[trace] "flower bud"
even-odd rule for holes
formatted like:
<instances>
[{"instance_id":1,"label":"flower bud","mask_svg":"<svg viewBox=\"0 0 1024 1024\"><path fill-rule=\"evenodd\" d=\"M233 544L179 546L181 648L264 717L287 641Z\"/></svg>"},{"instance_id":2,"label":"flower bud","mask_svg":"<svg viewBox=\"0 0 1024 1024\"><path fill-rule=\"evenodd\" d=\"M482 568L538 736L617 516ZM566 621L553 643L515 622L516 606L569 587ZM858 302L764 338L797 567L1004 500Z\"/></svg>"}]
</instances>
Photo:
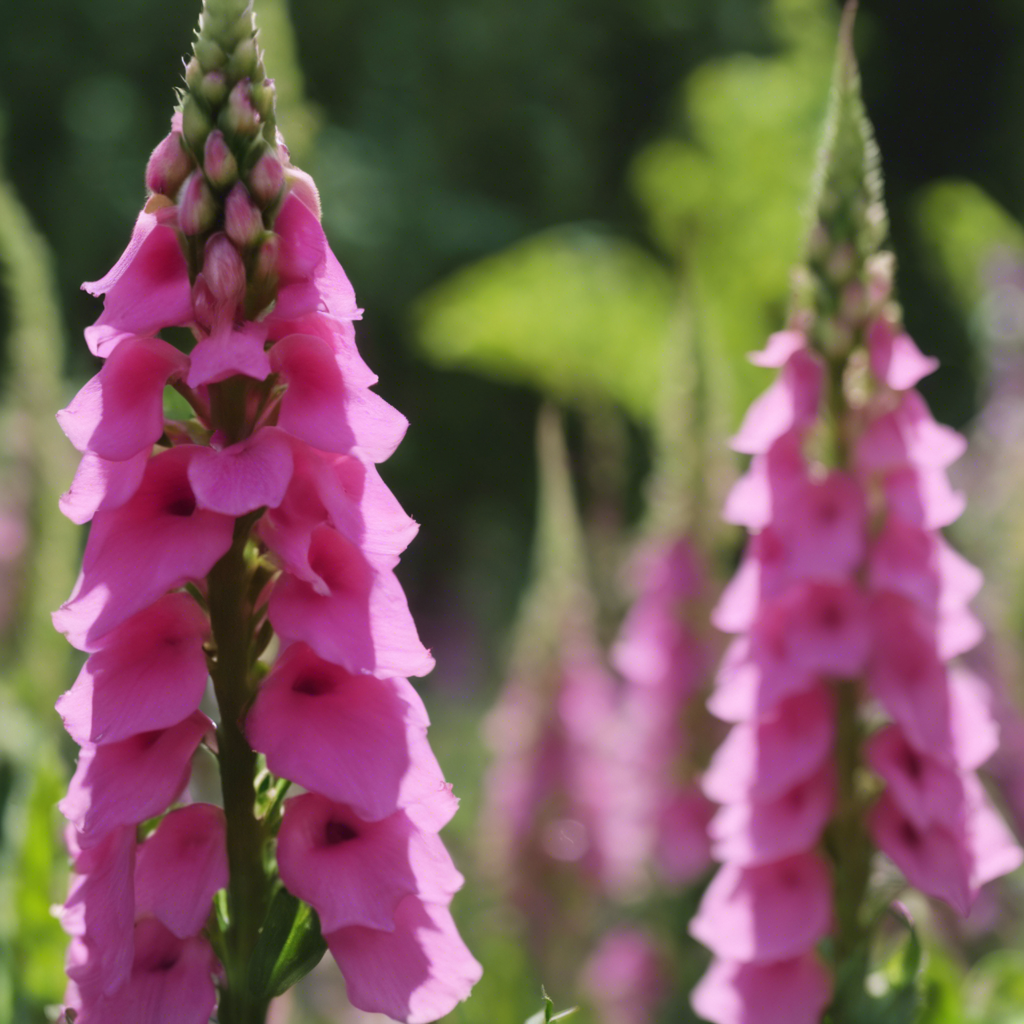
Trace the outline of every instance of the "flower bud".
<instances>
[{"instance_id":1,"label":"flower bud","mask_svg":"<svg viewBox=\"0 0 1024 1024\"><path fill-rule=\"evenodd\" d=\"M225 131L231 134L249 136L255 135L259 128L260 117L249 95L250 83L249 79L244 79L236 84L229 95L227 104L221 112L219 120Z\"/></svg>"},{"instance_id":2,"label":"flower bud","mask_svg":"<svg viewBox=\"0 0 1024 1024\"><path fill-rule=\"evenodd\" d=\"M212 127L208 116L195 96L191 93L185 97L182 110L182 129L184 137L194 154L199 154L202 150L203 144Z\"/></svg>"},{"instance_id":3,"label":"flower bud","mask_svg":"<svg viewBox=\"0 0 1024 1024\"><path fill-rule=\"evenodd\" d=\"M197 58L193 56L186 65L185 78L186 85L189 91L196 91L199 87L202 80L203 74L202 68Z\"/></svg>"},{"instance_id":4,"label":"flower bud","mask_svg":"<svg viewBox=\"0 0 1024 1024\"><path fill-rule=\"evenodd\" d=\"M197 170L188 178L179 197L178 208L179 226L184 234L191 236L201 234L213 226L217 211L216 203L211 190L202 173Z\"/></svg>"},{"instance_id":5,"label":"flower bud","mask_svg":"<svg viewBox=\"0 0 1024 1024\"><path fill-rule=\"evenodd\" d=\"M209 38L202 36L196 40L194 47L195 54L204 72L208 72L217 69L222 68L226 60L226 55L219 45Z\"/></svg>"},{"instance_id":6,"label":"flower bud","mask_svg":"<svg viewBox=\"0 0 1024 1024\"><path fill-rule=\"evenodd\" d=\"M147 165L145 178L147 188L152 192L172 197L176 195L193 167L192 159L183 146L181 132L173 131L158 144L154 150Z\"/></svg>"},{"instance_id":7,"label":"flower bud","mask_svg":"<svg viewBox=\"0 0 1024 1024\"><path fill-rule=\"evenodd\" d=\"M199 273L193 286L192 293L193 315L196 323L205 330L209 331L213 324L217 310L217 306L211 291L207 284L203 273Z\"/></svg>"},{"instance_id":8,"label":"flower bud","mask_svg":"<svg viewBox=\"0 0 1024 1024\"><path fill-rule=\"evenodd\" d=\"M236 248L223 232L217 232L210 237L206 244L203 265L203 276L218 306L228 306L232 308L240 302L244 296L246 284L246 276L244 264Z\"/></svg>"},{"instance_id":9,"label":"flower bud","mask_svg":"<svg viewBox=\"0 0 1024 1024\"><path fill-rule=\"evenodd\" d=\"M227 66L229 75L233 79L250 79L257 73L258 57L258 52L255 38L250 36L239 43L229 58Z\"/></svg>"},{"instance_id":10,"label":"flower bud","mask_svg":"<svg viewBox=\"0 0 1024 1024\"><path fill-rule=\"evenodd\" d=\"M233 243L240 248L251 247L256 243L264 229L261 211L252 200L243 183L237 182L227 196L225 204L225 231Z\"/></svg>"},{"instance_id":11,"label":"flower bud","mask_svg":"<svg viewBox=\"0 0 1024 1024\"><path fill-rule=\"evenodd\" d=\"M217 188L225 188L236 180L238 170L236 160L221 131L215 129L208 135L204 148L203 166L207 177L211 184Z\"/></svg>"},{"instance_id":12,"label":"flower bud","mask_svg":"<svg viewBox=\"0 0 1024 1024\"><path fill-rule=\"evenodd\" d=\"M274 80L267 78L260 82L254 82L251 91L252 100L264 121L272 115L276 92Z\"/></svg>"},{"instance_id":13,"label":"flower bud","mask_svg":"<svg viewBox=\"0 0 1024 1024\"><path fill-rule=\"evenodd\" d=\"M249 174L248 183L249 189L255 199L262 206L266 206L276 200L280 193L284 183L284 168L277 154L272 150L268 150L259 157Z\"/></svg>"},{"instance_id":14,"label":"flower bud","mask_svg":"<svg viewBox=\"0 0 1024 1024\"><path fill-rule=\"evenodd\" d=\"M213 108L219 107L224 101L228 93L228 79L222 71L214 70L205 75L198 84L198 91L203 98Z\"/></svg>"}]
</instances>

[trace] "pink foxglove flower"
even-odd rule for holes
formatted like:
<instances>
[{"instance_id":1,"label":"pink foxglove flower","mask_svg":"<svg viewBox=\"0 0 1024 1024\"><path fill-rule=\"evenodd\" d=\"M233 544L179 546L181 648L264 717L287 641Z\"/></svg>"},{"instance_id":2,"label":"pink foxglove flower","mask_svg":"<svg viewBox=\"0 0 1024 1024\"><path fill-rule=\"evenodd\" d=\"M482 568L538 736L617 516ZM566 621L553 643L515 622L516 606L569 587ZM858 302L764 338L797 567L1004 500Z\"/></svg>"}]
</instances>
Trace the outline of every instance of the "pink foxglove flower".
<instances>
[{"instance_id":1,"label":"pink foxglove flower","mask_svg":"<svg viewBox=\"0 0 1024 1024\"><path fill-rule=\"evenodd\" d=\"M720 666L710 708L733 727L704 776L705 793L723 805L711 821L712 853L722 864L689 928L715 954L711 967L692 995L695 1011L714 1024L815 1024L832 996L829 972L817 948L829 936L834 966L847 967L870 940L863 904L874 848L887 854L911 884L967 913L982 884L1019 866L1023 854L985 795L974 771L996 750L997 736L983 686L950 660L977 644L982 629L967 607L981 585L980 573L951 549L938 531L959 516L963 499L950 488L945 469L965 450L960 436L935 422L915 385L938 366L903 332L892 296L892 257L879 252L884 216L848 36L841 45L831 146L825 150L822 202L812 236L806 286L798 286L790 325L751 360L779 370L776 382L750 408L732 445L754 457L726 503L726 516L751 531L744 559L712 616L719 628L736 635ZM884 792L873 802L856 781L870 768ZM863 985L863 979L845 970L845 985Z\"/></svg>"},{"instance_id":2,"label":"pink foxglove flower","mask_svg":"<svg viewBox=\"0 0 1024 1024\"><path fill-rule=\"evenodd\" d=\"M435 1020L467 996L481 969L460 938L447 908L463 881L438 835L458 806L427 741L427 711L406 677L432 669L393 569L416 530L374 468L395 450L407 426L405 418L370 390L376 379L355 348L353 323L360 315L351 286L326 242L312 182L293 166L274 126L274 91L256 44L251 2L207 0L181 106L146 169L150 198L116 267L86 290L104 298L103 313L85 336L103 366L57 417L83 462L61 506L71 519L92 525L75 591L53 616L56 627L90 657L57 708L82 752L65 800L74 875L61 920L69 934L67 1014L82 1024L204 1024L216 1007L222 1024L263 1021L279 975L295 978L331 948L357 1007L412 1022ZM224 807L190 803L188 786L193 755L204 742L220 762ZM195 412L188 422L166 419L163 394L176 388ZM198 710L211 676L219 710L216 724ZM167 328L190 329L194 343L171 342L158 335ZM292 781L310 792L284 801ZM257 751L265 755L268 772L257 773Z\"/></svg>"}]
</instances>

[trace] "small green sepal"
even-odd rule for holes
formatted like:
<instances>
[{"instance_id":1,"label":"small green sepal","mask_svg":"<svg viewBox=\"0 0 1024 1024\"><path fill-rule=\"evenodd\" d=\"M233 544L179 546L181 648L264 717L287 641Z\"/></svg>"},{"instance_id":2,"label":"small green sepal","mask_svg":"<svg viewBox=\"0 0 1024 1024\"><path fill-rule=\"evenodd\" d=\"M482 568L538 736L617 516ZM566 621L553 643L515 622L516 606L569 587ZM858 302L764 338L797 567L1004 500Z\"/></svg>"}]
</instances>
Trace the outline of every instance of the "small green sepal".
<instances>
[{"instance_id":1,"label":"small green sepal","mask_svg":"<svg viewBox=\"0 0 1024 1024\"><path fill-rule=\"evenodd\" d=\"M250 960L247 975L248 988L262 999L269 1000L282 994L313 969L319 963L328 947L322 935L318 916L310 906L298 900L282 886L277 891L272 900Z\"/></svg>"}]
</instances>

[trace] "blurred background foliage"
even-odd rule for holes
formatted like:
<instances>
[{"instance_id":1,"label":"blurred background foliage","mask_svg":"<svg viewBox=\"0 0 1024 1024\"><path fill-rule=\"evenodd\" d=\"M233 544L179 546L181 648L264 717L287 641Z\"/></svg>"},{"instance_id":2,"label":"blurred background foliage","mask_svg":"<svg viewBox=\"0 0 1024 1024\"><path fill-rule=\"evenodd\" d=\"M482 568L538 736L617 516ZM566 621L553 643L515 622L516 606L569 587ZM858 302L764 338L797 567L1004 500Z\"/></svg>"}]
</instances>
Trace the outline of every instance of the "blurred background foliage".
<instances>
[{"instance_id":1,"label":"blurred background foliage","mask_svg":"<svg viewBox=\"0 0 1024 1024\"><path fill-rule=\"evenodd\" d=\"M423 530L403 561L402 580L439 668L426 683L438 753L464 802L448 836L458 863L471 867L483 751L478 724L500 681L506 635L526 579L534 514L533 421L542 394L571 408L570 440L581 469L584 507L598 507L622 537L640 512L664 341L683 315L697 338L710 430L723 437L768 378L743 360L785 316L788 271L800 252L805 201L825 100L838 6L833 0L354 0L256 0L269 67L280 85L282 125L296 162L312 172L322 193L325 228L366 309L359 346L381 378L380 393L409 416L412 430L384 475ZM71 589L77 535L54 512L73 465L51 415L94 369L80 334L99 309L78 284L101 276L123 250L142 199L144 161L165 130L199 4L130 0L39 0L5 6L0 51L0 261L5 269L0 314L3 443L0 470L0 1022L36 1022L59 996L63 939L46 911L63 885L54 802L71 761L50 706L74 675L66 645L46 628L45 613ZM966 543L997 579L995 614L1005 634L1020 633L1024 560L1024 473L1008 455L1024 428L987 425L977 413L1024 358L1024 12L1019 0L935 0L928 4L863 0L858 35L867 104L881 149L908 328L944 366L924 387L939 419L962 427L974 421L986 500L962 531ZM497 900L472 882L456 903L469 941L488 969L477 995L451 1018L465 1024L517 1024L536 1009L539 980ZM978 963L933 954L928 961L930 1024L1020 1021L1022 964L1016 953L990 953ZM308 1020L336 1020L339 994L315 976L302 1000ZM554 991L559 1006L577 1000L575 992Z\"/></svg>"}]
</instances>

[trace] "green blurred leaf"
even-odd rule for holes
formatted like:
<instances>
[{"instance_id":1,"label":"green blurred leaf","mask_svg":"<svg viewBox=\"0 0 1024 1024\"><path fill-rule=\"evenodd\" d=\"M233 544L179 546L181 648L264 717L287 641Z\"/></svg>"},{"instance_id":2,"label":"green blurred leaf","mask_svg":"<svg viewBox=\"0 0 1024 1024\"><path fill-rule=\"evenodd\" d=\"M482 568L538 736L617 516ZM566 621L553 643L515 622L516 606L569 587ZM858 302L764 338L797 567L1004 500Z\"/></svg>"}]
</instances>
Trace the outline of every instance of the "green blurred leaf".
<instances>
[{"instance_id":1,"label":"green blurred leaf","mask_svg":"<svg viewBox=\"0 0 1024 1024\"><path fill-rule=\"evenodd\" d=\"M417 307L418 338L424 350L437 364L470 368L503 380L530 384L563 401L585 400L595 395L616 401L641 421L653 416L662 351L673 313L675 289L670 275L654 257L631 243L581 227L562 227L539 234L455 274L426 294Z\"/></svg>"},{"instance_id":2,"label":"green blurred leaf","mask_svg":"<svg viewBox=\"0 0 1024 1024\"><path fill-rule=\"evenodd\" d=\"M1017 1024L1024 1019L1024 952L1012 949L1001 949L988 954L977 963L967 975L963 987L970 1011L970 1020L985 1024Z\"/></svg>"},{"instance_id":3,"label":"green blurred leaf","mask_svg":"<svg viewBox=\"0 0 1024 1024\"><path fill-rule=\"evenodd\" d=\"M765 373L747 365L742 357L783 324L790 271L801 254L809 183L826 108L836 29L834 6L822 0L773 0L770 17L782 51L775 57L736 56L703 65L684 82L680 95L678 122L687 127L687 138L662 138L637 154L631 169L634 190L646 212L654 238L691 271L694 297L701 322L702 359L721 420L720 432L731 432L749 402L769 381Z\"/></svg>"},{"instance_id":4,"label":"green blurred leaf","mask_svg":"<svg viewBox=\"0 0 1024 1024\"><path fill-rule=\"evenodd\" d=\"M985 272L988 262L1000 252L1024 262L1024 227L979 187L967 181L947 180L933 185L925 190L916 205L917 226L925 244L923 250L932 270L951 288L953 295L966 314L972 313L985 292Z\"/></svg>"},{"instance_id":5,"label":"green blurred leaf","mask_svg":"<svg viewBox=\"0 0 1024 1024\"><path fill-rule=\"evenodd\" d=\"M58 1002L65 986L64 955L67 938L49 908L62 898L67 859L61 841L55 804L63 795L65 784L63 771L55 749L47 746L41 749L34 767L34 778L25 810L21 845L14 875L14 892L16 925L15 942L17 970L16 987L31 999L41 1004Z\"/></svg>"},{"instance_id":6,"label":"green blurred leaf","mask_svg":"<svg viewBox=\"0 0 1024 1024\"><path fill-rule=\"evenodd\" d=\"M268 1000L282 994L318 964L327 948L321 933L319 920L314 910L281 887L273 898L248 967L248 984L251 990L259 993Z\"/></svg>"}]
</instances>

